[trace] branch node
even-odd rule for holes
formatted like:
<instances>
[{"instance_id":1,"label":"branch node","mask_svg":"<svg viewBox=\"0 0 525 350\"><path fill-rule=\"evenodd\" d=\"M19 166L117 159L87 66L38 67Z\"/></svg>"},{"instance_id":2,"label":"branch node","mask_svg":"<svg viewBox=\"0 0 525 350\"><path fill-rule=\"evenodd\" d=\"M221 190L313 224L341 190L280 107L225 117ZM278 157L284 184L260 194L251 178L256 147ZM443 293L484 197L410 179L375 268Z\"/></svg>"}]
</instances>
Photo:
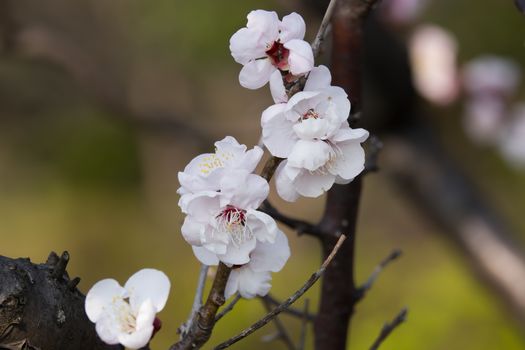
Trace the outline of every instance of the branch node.
<instances>
[{"instance_id":1,"label":"branch node","mask_svg":"<svg viewBox=\"0 0 525 350\"><path fill-rule=\"evenodd\" d=\"M70 258L68 251L64 251L56 263L53 268L52 275L53 278L58 279L62 277L66 271L66 268Z\"/></svg>"}]
</instances>

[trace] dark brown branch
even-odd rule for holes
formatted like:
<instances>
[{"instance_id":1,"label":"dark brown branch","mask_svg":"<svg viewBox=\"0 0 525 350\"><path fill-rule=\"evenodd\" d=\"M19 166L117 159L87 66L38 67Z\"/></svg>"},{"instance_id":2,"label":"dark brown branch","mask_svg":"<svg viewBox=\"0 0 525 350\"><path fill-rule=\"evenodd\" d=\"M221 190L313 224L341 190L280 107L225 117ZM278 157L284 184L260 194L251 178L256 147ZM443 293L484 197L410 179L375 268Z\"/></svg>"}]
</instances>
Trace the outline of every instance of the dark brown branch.
<instances>
[{"instance_id":1,"label":"dark brown branch","mask_svg":"<svg viewBox=\"0 0 525 350\"><path fill-rule=\"evenodd\" d=\"M262 211L271 216L276 220L282 223L292 229L296 231L298 235L307 234L315 236L320 236L324 234L317 225L298 219L293 218L283 214L279 211L267 200L263 204L261 211Z\"/></svg>"},{"instance_id":2,"label":"dark brown branch","mask_svg":"<svg viewBox=\"0 0 525 350\"><path fill-rule=\"evenodd\" d=\"M309 322L314 321L314 320L316 316L315 314L309 313L305 314L304 311L294 308L291 307L283 311L285 313L298 318L304 319L306 318ZM261 298L265 299L270 303L276 306L280 305L282 302L276 299L272 296L269 294Z\"/></svg>"},{"instance_id":3,"label":"dark brown branch","mask_svg":"<svg viewBox=\"0 0 525 350\"><path fill-rule=\"evenodd\" d=\"M251 334L271 321L275 317L289 307L307 291L314 285L317 280L321 277L336 255L346 238L346 236L342 234L338 239L331 252L317 271L306 281L304 285L282 303L262 318L243 331L239 334L218 345L213 349L217 350L224 349L234 344L240 340Z\"/></svg>"},{"instance_id":4,"label":"dark brown branch","mask_svg":"<svg viewBox=\"0 0 525 350\"><path fill-rule=\"evenodd\" d=\"M383 147L383 144L376 135L371 135L368 141L367 153L365 161L365 168L363 171L363 175L370 173L379 171L379 167L378 162L379 154Z\"/></svg>"},{"instance_id":5,"label":"dark brown branch","mask_svg":"<svg viewBox=\"0 0 525 350\"><path fill-rule=\"evenodd\" d=\"M384 341L400 324L406 321L406 317L408 312L407 308L403 308L390 323L385 323L379 334L377 338L370 348L370 350L377 350Z\"/></svg>"},{"instance_id":6,"label":"dark brown branch","mask_svg":"<svg viewBox=\"0 0 525 350\"><path fill-rule=\"evenodd\" d=\"M361 192L361 176L359 176L346 186L336 185L328 192L324 215L320 224L321 230L325 232L344 232L348 234L349 238L342 247L332 266L328 267L322 282L319 310L314 324L315 350L342 350L346 349L350 319L358 299L354 278L354 257L355 237L360 196ZM363 40L362 36L364 19L376 1L350 0L339 0L337 4L332 21L332 43L331 68L334 85L344 88L347 93L352 104L352 116L360 113L362 104ZM321 243L323 256L327 256L335 243L335 237L321 236ZM350 117L351 126L355 124Z\"/></svg>"},{"instance_id":7,"label":"dark brown branch","mask_svg":"<svg viewBox=\"0 0 525 350\"><path fill-rule=\"evenodd\" d=\"M170 350L178 350L197 349L207 342L211 335L211 333L215 324L215 317L220 306L224 305L224 290L231 271L231 268L221 262L218 267L214 281L206 302L196 315L188 332L179 342L170 347Z\"/></svg>"},{"instance_id":8,"label":"dark brown branch","mask_svg":"<svg viewBox=\"0 0 525 350\"><path fill-rule=\"evenodd\" d=\"M402 253L401 250L394 250L383 260L380 263L374 270L366 282L362 286L357 289L357 293L358 293L357 297L359 300L362 299L371 288L382 271L385 267L395 260L400 257Z\"/></svg>"},{"instance_id":9,"label":"dark brown branch","mask_svg":"<svg viewBox=\"0 0 525 350\"><path fill-rule=\"evenodd\" d=\"M295 350L295 346L288 333L285 327L279 318L277 316L273 318L273 321L277 329L278 334L277 335L276 339L279 339L283 341L283 342L289 350ZM264 299L262 298L260 299L264 306L266 310L266 312L270 312L272 309L272 305Z\"/></svg>"}]
</instances>

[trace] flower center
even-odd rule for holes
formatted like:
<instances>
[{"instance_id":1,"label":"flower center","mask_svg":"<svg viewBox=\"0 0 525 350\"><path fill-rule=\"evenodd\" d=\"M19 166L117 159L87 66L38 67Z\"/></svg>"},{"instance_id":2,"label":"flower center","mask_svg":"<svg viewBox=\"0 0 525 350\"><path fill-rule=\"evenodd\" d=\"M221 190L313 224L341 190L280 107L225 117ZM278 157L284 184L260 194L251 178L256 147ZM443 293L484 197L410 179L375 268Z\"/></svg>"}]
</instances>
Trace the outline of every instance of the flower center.
<instances>
[{"instance_id":1,"label":"flower center","mask_svg":"<svg viewBox=\"0 0 525 350\"><path fill-rule=\"evenodd\" d=\"M121 330L129 334L134 332L136 329L136 315L134 315L129 304L128 299L124 299L120 297L116 297L113 301L112 305L115 312L114 313L117 322L120 326Z\"/></svg>"},{"instance_id":2,"label":"flower center","mask_svg":"<svg viewBox=\"0 0 525 350\"><path fill-rule=\"evenodd\" d=\"M302 115L301 120L305 120L313 118L313 119L317 119L319 118L319 114L312 108L310 108Z\"/></svg>"},{"instance_id":3,"label":"flower center","mask_svg":"<svg viewBox=\"0 0 525 350\"><path fill-rule=\"evenodd\" d=\"M254 236L246 225L246 211L230 205L229 205L222 209L221 211L216 217L219 232L224 232L228 234L233 244L237 247Z\"/></svg>"},{"instance_id":4,"label":"flower center","mask_svg":"<svg viewBox=\"0 0 525 350\"><path fill-rule=\"evenodd\" d=\"M272 45L267 48L266 53L268 57L269 57L273 65L282 70L289 70L288 64L289 50L284 47L284 45L278 41L274 41Z\"/></svg>"}]
</instances>

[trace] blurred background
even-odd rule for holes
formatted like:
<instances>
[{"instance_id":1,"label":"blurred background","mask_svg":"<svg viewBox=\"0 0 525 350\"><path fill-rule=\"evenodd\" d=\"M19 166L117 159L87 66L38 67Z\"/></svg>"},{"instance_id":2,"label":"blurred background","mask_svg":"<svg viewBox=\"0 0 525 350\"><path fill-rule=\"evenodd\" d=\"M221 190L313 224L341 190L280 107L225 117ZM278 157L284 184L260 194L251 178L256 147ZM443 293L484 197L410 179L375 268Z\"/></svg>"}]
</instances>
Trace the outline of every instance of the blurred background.
<instances>
[{"instance_id":1,"label":"blurred background","mask_svg":"<svg viewBox=\"0 0 525 350\"><path fill-rule=\"evenodd\" d=\"M153 349L165 349L177 339L176 328L189 316L199 265L179 233L183 218L177 205L177 174L195 155L212 150L213 142L229 134L251 147L259 139L261 111L273 102L267 87L253 92L240 87L237 78L240 67L230 56L227 40L246 23L246 14L253 9L275 10L282 16L296 10L307 22L306 39L312 41L323 13L309 1L199 1L159 0L155 1L47 0L45 5L28 0L0 1L0 255L31 258L35 262L44 262L50 250L71 252L70 274L82 278L79 288L85 293L99 279L111 277L123 282L138 269L152 266L167 273L173 283L168 305L160 315L164 326L152 342ZM411 61L411 71L399 81L394 76L378 88L373 62L365 102L371 116L370 128L385 143L379 164L384 170L366 177L358 229L356 266L358 281L364 281L379 261L395 248L403 249L404 256L386 269L366 298L358 306L352 322L350 349L369 348L383 324L405 305L410 309L408 320L384 344L382 349L521 349L525 347L524 324L512 309L512 302L483 278L483 261L506 261L505 252L490 249L488 260L476 259L465 240L455 238L454 219L420 210L421 203L398 175L411 169L406 163L419 158L403 151L404 130L416 119L427 131L413 128L409 134L422 136L430 130L450 168L438 183L448 183L445 175L455 171L462 176L458 184L468 183L473 192L451 194L469 196L474 193L509 230L504 239L517 255L525 239L525 108L525 85L521 80L525 55L524 18L511 1L489 0L384 0L375 15L372 33L388 33L388 44L381 35L371 34L368 44L395 56L385 64L397 72L398 58ZM298 288L321 263L317 241L288 231L293 255L282 272L274 274L272 294L282 300ZM259 300L243 301L219 323L209 344L214 344L239 332L265 312ZM272 203L287 213L314 221L321 217L324 200L303 199L292 206L272 195ZM235 346L236 350L269 348L260 338L274 331L271 324ZM394 119L384 116L399 95L405 105ZM519 272L505 281L525 299ZM414 171L433 196L435 183L415 166ZM300 321L283 316L295 339L299 336ZM306 294L314 311L318 301L318 285ZM406 80L413 81L417 95L402 84ZM393 49L407 46L407 55ZM271 348L285 348L278 342L272 342Z\"/></svg>"}]
</instances>

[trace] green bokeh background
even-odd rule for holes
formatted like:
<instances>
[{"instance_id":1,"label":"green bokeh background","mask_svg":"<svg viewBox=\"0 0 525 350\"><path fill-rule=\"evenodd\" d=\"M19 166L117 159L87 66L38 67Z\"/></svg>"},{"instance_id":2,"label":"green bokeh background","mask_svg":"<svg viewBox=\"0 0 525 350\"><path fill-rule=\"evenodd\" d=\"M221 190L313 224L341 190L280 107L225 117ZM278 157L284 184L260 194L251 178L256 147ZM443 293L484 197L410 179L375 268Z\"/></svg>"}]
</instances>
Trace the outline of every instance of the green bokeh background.
<instances>
[{"instance_id":1,"label":"green bokeh background","mask_svg":"<svg viewBox=\"0 0 525 350\"><path fill-rule=\"evenodd\" d=\"M20 55L7 55L0 57L0 254L15 257L29 257L36 262L45 261L50 250L71 252L70 275L83 277L79 287L85 293L95 281L112 276L123 283L130 275L142 267L154 267L167 273L173 283L169 302L160 315L164 327L152 342L152 349L165 349L178 338L176 329L189 313L199 266L179 232L183 218L177 205L177 174L192 157L211 148L194 141L195 135L165 131L145 131L126 121L128 117L102 104L58 66ZM282 15L296 10L305 16L309 27L307 37L312 38L319 19L298 2L218 1L80 1L74 6L65 1L54 0L44 9L31 9L31 1L19 1L15 14L25 21L34 20L79 41L86 58L95 57L103 73L135 111L168 110L185 124L203 131L212 140L231 134L250 146L258 141L260 113L271 101L268 90L248 91L237 85L238 65L229 57L228 40L232 33L245 24L245 14L254 8L277 9ZM364 281L377 263L395 247L404 250L404 257L387 269L363 302L358 305L351 329L349 349L367 349L383 324L405 305L410 309L408 321L391 336L381 349L467 349L484 350L525 348L525 337L498 300L473 275L466 261L432 224L419 216L408 200L390 186L382 173L366 177L359 223L357 245L357 280ZM421 20L443 25L459 37L461 62L484 53L503 54L525 63L525 20L508 0L442 0L432 2ZM459 118L460 106L435 111L434 124L451 152L503 215L521 232L525 232L525 175L509 168L493 150L475 148L464 136ZM318 243L309 237L298 238L288 231L293 255L282 272L274 275L272 294L284 298L297 289L320 264ZM262 315L263 309L258 300L244 301L217 326L209 345L232 336ZM320 217L324 199L302 200L293 206L273 197L273 201L289 213L313 220ZM262 344L259 338L274 331L271 324L232 348L237 349L285 348L277 342ZM299 333L300 322L285 316L284 320L296 339ZM314 310L318 300L318 285L306 294ZM311 328L307 341L311 347ZM525 98L523 88L518 97Z\"/></svg>"}]
</instances>

